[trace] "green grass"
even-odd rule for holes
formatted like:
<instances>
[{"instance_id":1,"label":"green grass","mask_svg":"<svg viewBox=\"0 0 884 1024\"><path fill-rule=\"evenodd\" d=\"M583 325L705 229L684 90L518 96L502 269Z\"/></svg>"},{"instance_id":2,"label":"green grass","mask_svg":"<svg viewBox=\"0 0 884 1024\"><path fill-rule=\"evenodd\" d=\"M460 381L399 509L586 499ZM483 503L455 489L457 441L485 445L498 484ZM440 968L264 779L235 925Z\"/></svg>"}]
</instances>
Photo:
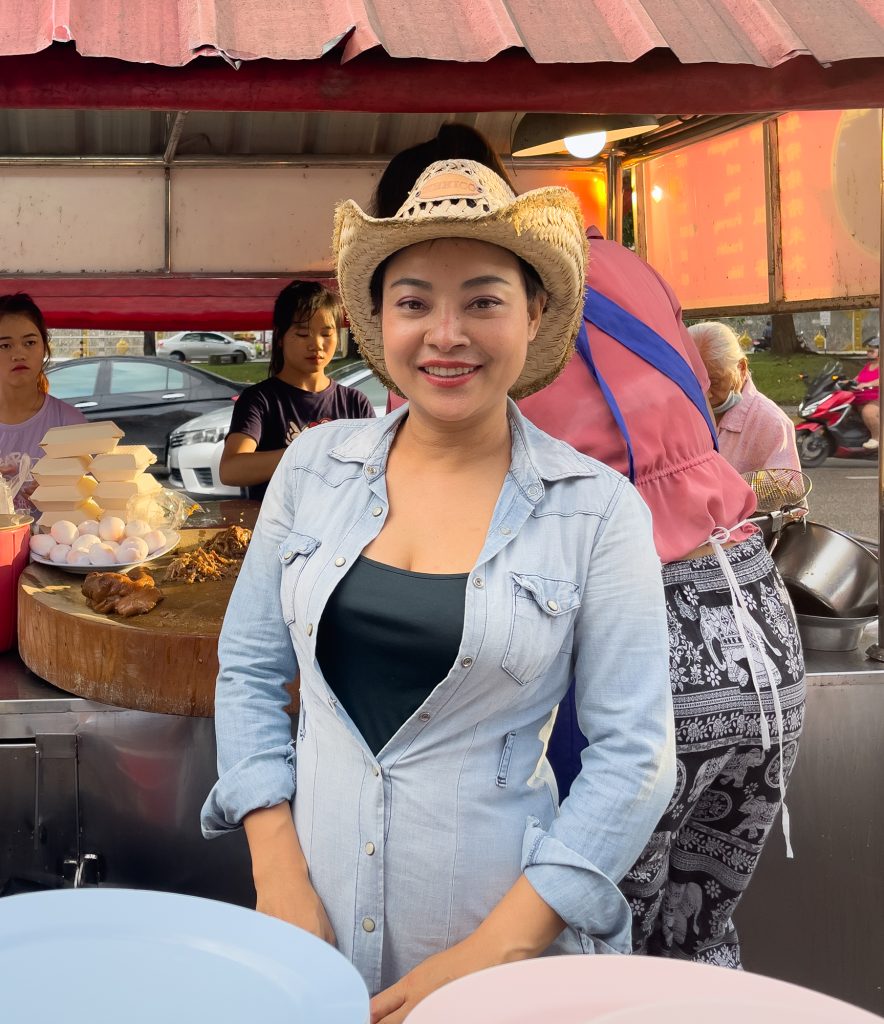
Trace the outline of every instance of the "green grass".
<instances>
[{"instance_id":1,"label":"green grass","mask_svg":"<svg viewBox=\"0 0 884 1024\"><path fill-rule=\"evenodd\" d=\"M199 363L195 365L230 380L248 383L257 383L267 378L269 364L267 360L258 360L241 364L217 364ZM348 357L334 360L328 370L333 371L348 364L356 361L357 357Z\"/></svg>"},{"instance_id":2,"label":"green grass","mask_svg":"<svg viewBox=\"0 0 884 1024\"><path fill-rule=\"evenodd\" d=\"M749 365L757 389L780 405L797 405L804 395L805 387L798 375L803 372L815 377L826 364L837 360L842 362L843 372L852 376L864 365L864 358L847 358L845 354L810 354L802 353L789 356L777 356L763 351L749 355Z\"/></svg>"}]
</instances>

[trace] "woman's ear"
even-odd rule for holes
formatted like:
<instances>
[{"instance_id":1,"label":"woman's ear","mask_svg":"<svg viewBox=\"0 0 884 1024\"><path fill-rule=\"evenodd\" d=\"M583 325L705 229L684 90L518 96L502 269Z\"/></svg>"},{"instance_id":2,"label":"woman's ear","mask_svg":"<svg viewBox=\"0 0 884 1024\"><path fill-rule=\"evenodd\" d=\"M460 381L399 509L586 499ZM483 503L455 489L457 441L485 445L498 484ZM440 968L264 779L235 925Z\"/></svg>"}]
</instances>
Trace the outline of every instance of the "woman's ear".
<instances>
[{"instance_id":1,"label":"woman's ear","mask_svg":"<svg viewBox=\"0 0 884 1024\"><path fill-rule=\"evenodd\" d=\"M737 369L740 389L741 390L745 383L749 375L748 360L744 356L737 365Z\"/></svg>"},{"instance_id":2,"label":"woman's ear","mask_svg":"<svg viewBox=\"0 0 884 1024\"><path fill-rule=\"evenodd\" d=\"M528 302L528 344L532 343L537 335L546 303L546 298L543 296L539 296Z\"/></svg>"}]
</instances>

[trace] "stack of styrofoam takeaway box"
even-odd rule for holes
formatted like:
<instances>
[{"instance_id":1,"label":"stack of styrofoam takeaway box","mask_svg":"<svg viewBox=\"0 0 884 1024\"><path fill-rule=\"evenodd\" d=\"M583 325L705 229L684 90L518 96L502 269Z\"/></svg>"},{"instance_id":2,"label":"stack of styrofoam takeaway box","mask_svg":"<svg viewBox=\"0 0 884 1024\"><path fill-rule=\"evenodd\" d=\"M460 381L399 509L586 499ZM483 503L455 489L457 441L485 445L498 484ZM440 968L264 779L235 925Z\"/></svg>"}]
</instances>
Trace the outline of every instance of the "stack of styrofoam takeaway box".
<instances>
[{"instance_id":1,"label":"stack of styrofoam takeaway box","mask_svg":"<svg viewBox=\"0 0 884 1024\"><path fill-rule=\"evenodd\" d=\"M37 525L48 530L56 521L67 520L77 524L92 519L98 519L104 514L126 518L130 497L149 498L161 489L159 481L143 472L157 459L145 445L118 446L124 432L112 421L97 421L49 429L40 444L46 455L35 464L32 473L38 485L31 497L32 502L42 513Z\"/></svg>"}]
</instances>

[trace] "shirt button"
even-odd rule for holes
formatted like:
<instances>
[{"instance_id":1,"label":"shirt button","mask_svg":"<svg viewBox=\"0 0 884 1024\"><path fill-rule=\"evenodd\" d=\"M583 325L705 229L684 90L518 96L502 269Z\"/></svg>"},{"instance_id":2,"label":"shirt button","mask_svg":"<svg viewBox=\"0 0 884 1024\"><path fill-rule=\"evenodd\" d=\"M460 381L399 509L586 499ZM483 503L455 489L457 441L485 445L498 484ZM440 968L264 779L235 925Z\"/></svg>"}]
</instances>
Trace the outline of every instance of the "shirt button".
<instances>
[{"instance_id":1,"label":"shirt button","mask_svg":"<svg viewBox=\"0 0 884 1024\"><path fill-rule=\"evenodd\" d=\"M502 526L499 531L501 535L505 536L509 536L512 531L508 526Z\"/></svg>"},{"instance_id":2,"label":"shirt button","mask_svg":"<svg viewBox=\"0 0 884 1024\"><path fill-rule=\"evenodd\" d=\"M429 721L431 717L431 714L427 712L422 712L419 716L420 721L425 722Z\"/></svg>"},{"instance_id":3,"label":"shirt button","mask_svg":"<svg viewBox=\"0 0 884 1024\"><path fill-rule=\"evenodd\" d=\"M365 844L364 848L364 852L369 856L373 855L375 851L375 845L370 841Z\"/></svg>"},{"instance_id":4,"label":"shirt button","mask_svg":"<svg viewBox=\"0 0 884 1024\"><path fill-rule=\"evenodd\" d=\"M328 703L331 708L334 709L337 703L337 699L333 697L329 697L331 698L328 698Z\"/></svg>"},{"instance_id":5,"label":"shirt button","mask_svg":"<svg viewBox=\"0 0 884 1024\"><path fill-rule=\"evenodd\" d=\"M375 517L379 517L383 512L383 508L379 506L372 509L372 515Z\"/></svg>"},{"instance_id":6,"label":"shirt button","mask_svg":"<svg viewBox=\"0 0 884 1024\"><path fill-rule=\"evenodd\" d=\"M368 466L366 470L367 475L372 476L376 474L377 468L373 466Z\"/></svg>"},{"instance_id":7,"label":"shirt button","mask_svg":"<svg viewBox=\"0 0 884 1024\"><path fill-rule=\"evenodd\" d=\"M374 920L369 917L365 917L362 921L362 926L365 932L370 933L374 931L376 926Z\"/></svg>"},{"instance_id":8,"label":"shirt button","mask_svg":"<svg viewBox=\"0 0 884 1024\"><path fill-rule=\"evenodd\" d=\"M559 607L558 603L554 600L547 600L547 607L552 611L557 611Z\"/></svg>"},{"instance_id":9,"label":"shirt button","mask_svg":"<svg viewBox=\"0 0 884 1024\"><path fill-rule=\"evenodd\" d=\"M473 664L473 657L467 656L463 658L461 663L463 667L468 668Z\"/></svg>"},{"instance_id":10,"label":"shirt button","mask_svg":"<svg viewBox=\"0 0 884 1024\"><path fill-rule=\"evenodd\" d=\"M313 633L314 627L312 623L308 623L306 627L306 634L310 637Z\"/></svg>"},{"instance_id":11,"label":"shirt button","mask_svg":"<svg viewBox=\"0 0 884 1024\"><path fill-rule=\"evenodd\" d=\"M284 556L283 557L287 560L292 559L294 555L294 553L292 550L288 550L284 552Z\"/></svg>"},{"instance_id":12,"label":"shirt button","mask_svg":"<svg viewBox=\"0 0 884 1024\"><path fill-rule=\"evenodd\" d=\"M484 581L482 577L473 577L473 583L476 588L481 589L484 585Z\"/></svg>"},{"instance_id":13,"label":"shirt button","mask_svg":"<svg viewBox=\"0 0 884 1024\"><path fill-rule=\"evenodd\" d=\"M346 559L343 557L337 557L334 562L335 566L341 567L346 564Z\"/></svg>"},{"instance_id":14,"label":"shirt button","mask_svg":"<svg viewBox=\"0 0 884 1024\"><path fill-rule=\"evenodd\" d=\"M380 770L378 766L374 765L372 767L372 772L375 777L378 777L380 774Z\"/></svg>"}]
</instances>

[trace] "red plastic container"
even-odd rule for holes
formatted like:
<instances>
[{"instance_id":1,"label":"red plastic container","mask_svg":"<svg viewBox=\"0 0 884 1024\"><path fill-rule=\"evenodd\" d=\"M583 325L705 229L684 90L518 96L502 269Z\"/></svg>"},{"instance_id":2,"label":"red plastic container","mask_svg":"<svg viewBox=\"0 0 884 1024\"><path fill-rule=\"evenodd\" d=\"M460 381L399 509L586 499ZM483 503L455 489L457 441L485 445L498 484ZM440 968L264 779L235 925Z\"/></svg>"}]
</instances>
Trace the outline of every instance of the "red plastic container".
<instances>
[{"instance_id":1,"label":"red plastic container","mask_svg":"<svg viewBox=\"0 0 884 1024\"><path fill-rule=\"evenodd\" d=\"M29 560L29 550L30 528L33 518L19 515L0 515L0 652L4 652L15 646L17 639L17 597L19 577Z\"/></svg>"}]
</instances>

